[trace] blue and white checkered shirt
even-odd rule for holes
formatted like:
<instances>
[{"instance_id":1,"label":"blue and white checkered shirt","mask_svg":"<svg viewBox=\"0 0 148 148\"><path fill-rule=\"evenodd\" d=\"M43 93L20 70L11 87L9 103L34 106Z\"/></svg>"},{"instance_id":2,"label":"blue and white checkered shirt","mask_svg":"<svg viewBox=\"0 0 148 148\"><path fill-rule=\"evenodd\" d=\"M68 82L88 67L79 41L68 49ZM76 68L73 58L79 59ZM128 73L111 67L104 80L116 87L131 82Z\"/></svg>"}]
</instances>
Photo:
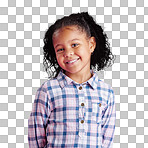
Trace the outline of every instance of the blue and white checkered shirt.
<instances>
[{"instance_id":1,"label":"blue and white checkered shirt","mask_svg":"<svg viewBox=\"0 0 148 148\"><path fill-rule=\"evenodd\" d=\"M53 147L56 148L67 147L71 148L75 147L82 148L112 148L115 126L115 119L116 117L115 110L114 93L112 89L109 85L98 79L97 73L93 73L93 75L87 82L80 84L75 82L64 74L65 73L60 72L58 76L55 78L47 81L38 89L33 106L33 109L29 119L28 134L29 148L49 148Z\"/></svg>"}]
</instances>

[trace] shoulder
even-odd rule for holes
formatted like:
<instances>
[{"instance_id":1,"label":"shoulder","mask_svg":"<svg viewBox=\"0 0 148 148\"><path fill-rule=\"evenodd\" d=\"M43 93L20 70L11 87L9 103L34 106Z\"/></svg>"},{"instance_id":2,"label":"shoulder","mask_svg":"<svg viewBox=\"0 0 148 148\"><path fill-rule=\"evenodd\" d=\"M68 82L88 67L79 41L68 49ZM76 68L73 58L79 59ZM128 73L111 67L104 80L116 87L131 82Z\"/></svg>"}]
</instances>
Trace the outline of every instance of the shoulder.
<instances>
[{"instance_id":1,"label":"shoulder","mask_svg":"<svg viewBox=\"0 0 148 148\"><path fill-rule=\"evenodd\" d=\"M109 98L112 97L110 98L114 97L114 91L111 85L107 83L102 80L98 79L97 88L99 91L101 96L107 98Z\"/></svg>"},{"instance_id":2,"label":"shoulder","mask_svg":"<svg viewBox=\"0 0 148 148\"><path fill-rule=\"evenodd\" d=\"M38 93L44 97L47 97L49 99L55 98L56 97L60 95L61 95L62 91L61 87L57 78L53 78L51 79L46 81L42 84L38 90Z\"/></svg>"},{"instance_id":3,"label":"shoulder","mask_svg":"<svg viewBox=\"0 0 148 148\"><path fill-rule=\"evenodd\" d=\"M47 92L49 90L53 89L57 87L59 87L59 83L57 79L56 78L52 78L52 79L47 80L44 82L42 84L39 88L38 91L42 91Z\"/></svg>"},{"instance_id":4,"label":"shoulder","mask_svg":"<svg viewBox=\"0 0 148 148\"><path fill-rule=\"evenodd\" d=\"M96 89L101 90L99 91L109 92L113 92L113 90L110 84L107 83L100 79L99 78L98 74L95 72L94 73L94 74L90 82L89 80L89 83Z\"/></svg>"},{"instance_id":5,"label":"shoulder","mask_svg":"<svg viewBox=\"0 0 148 148\"><path fill-rule=\"evenodd\" d=\"M113 91L113 89L111 85L107 83L102 80L98 79L98 86L99 88L107 91L108 90L109 91Z\"/></svg>"}]
</instances>

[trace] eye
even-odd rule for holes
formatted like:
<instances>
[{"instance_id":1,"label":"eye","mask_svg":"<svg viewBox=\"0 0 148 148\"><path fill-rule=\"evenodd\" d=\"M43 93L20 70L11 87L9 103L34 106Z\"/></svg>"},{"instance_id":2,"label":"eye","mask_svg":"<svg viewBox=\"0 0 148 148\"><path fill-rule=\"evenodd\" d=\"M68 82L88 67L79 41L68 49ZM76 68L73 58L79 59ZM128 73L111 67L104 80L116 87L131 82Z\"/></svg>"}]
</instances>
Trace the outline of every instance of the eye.
<instances>
[{"instance_id":1,"label":"eye","mask_svg":"<svg viewBox=\"0 0 148 148\"><path fill-rule=\"evenodd\" d=\"M71 47L76 47L80 44L75 43L71 45L73 46Z\"/></svg>"},{"instance_id":2,"label":"eye","mask_svg":"<svg viewBox=\"0 0 148 148\"><path fill-rule=\"evenodd\" d=\"M61 52L65 49L62 48L60 49L58 49L57 52Z\"/></svg>"}]
</instances>

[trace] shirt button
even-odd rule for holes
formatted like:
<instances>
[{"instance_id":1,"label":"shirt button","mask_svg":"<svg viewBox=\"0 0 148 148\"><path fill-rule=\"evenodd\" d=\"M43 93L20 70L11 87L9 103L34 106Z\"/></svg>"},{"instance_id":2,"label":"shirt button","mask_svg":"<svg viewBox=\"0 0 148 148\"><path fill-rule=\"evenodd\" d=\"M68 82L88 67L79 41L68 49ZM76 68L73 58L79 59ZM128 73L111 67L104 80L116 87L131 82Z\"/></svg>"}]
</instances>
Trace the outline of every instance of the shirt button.
<instances>
[{"instance_id":1,"label":"shirt button","mask_svg":"<svg viewBox=\"0 0 148 148\"><path fill-rule=\"evenodd\" d=\"M99 107L101 107L101 103L100 102Z\"/></svg>"},{"instance_id":2,"label":"shirt button","mask_svg":"<svg viewBox=\"0 0 148 148\"><path fill-rule=\"evenodd\" d=\"M84 120L81 120L82 125L84 122Z\"/></svg>"},{"instance_id":3,"label":"shirt button","mask_svg":"<svg viewBox=\"0 0 148 148\"><path fill-rule=\"evenodd\" d=\"M84 106L84 103L81 103L81 106Z\"/></svg>"},{"instance_id":4,"label":"shirt button","mask_svg":"<svg viewBox=\"0 0 148 148\"><path fill-rule=\"evenodd\" d=\"M79 90L82 90L82 86L81 87L80 85Z\"/></svg>"}]
</instances>

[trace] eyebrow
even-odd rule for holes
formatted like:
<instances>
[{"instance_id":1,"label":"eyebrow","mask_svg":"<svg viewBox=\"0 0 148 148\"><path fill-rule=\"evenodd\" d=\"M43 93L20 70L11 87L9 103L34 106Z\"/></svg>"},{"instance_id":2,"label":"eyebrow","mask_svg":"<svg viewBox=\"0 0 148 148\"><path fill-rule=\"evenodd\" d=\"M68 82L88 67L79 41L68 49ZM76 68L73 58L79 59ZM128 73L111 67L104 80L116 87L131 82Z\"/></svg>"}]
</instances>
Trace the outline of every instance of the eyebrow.
<instances>
[{"instance_id":1,"label":"eyebrow","mask_svg":"<svg viewBox=\"0 0 148 148\"><path fill-rule=\"evenodd\" d=\"M68 41L69 42L70 42L78 40L80 40L76 38ZM57 44L54 48L55 48L59 46L63 44Z\"/></svg>"}]
</instances>

